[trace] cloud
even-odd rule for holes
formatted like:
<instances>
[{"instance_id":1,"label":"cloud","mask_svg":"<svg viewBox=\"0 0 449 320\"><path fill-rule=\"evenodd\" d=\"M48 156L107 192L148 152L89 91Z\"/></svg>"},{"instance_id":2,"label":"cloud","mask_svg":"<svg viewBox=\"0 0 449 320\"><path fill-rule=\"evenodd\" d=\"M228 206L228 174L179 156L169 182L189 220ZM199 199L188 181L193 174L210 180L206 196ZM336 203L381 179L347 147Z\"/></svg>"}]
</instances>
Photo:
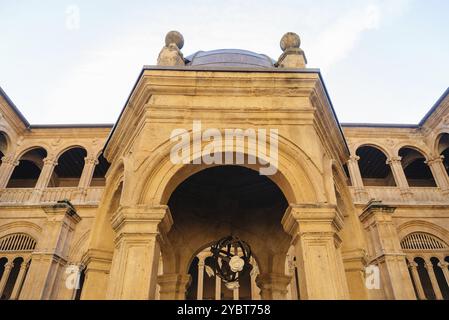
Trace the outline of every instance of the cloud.
<instances>
[{"instance_id":1,"label":"cloud","mask_svg":"<svg viewBox=\"0 0 449 320\"><path fill-rule=\"evenodd\" d=\"M153 8L161 13L151 19L137 19L118 31L113 39L100 40L92 47L87 47L82 57L63 73L56 86L44 93L43 106L45 111L39 118L57 122L114 122L129 93L142 65L154 63L162 46L165 32L173 28L181 30L186 39L186 45L183 50L186 55L201 49L210 49L233 46L269 54L275 58L281 53L277 44L283 32L296 31L307 40L304 47L309 61L309 65L327 69L346 58L355 47L365 32L379 28L386 17L400 14L408 4L409 0L374 0L369 3L356 1L336 4L333 0L326 4L290 3L291 9L287 12L276 11L275 3L268 3L264 6L255 6L255 2L241 4L233 2L234 6L211 7L203 2L198 3L195 18L186 14L182 14L183 8L175 7ZM167 21L166 17L168 12L180 18L173 21ZM89 119L85 119L85 114L89 114Z\"/></svg>"},{"instance_id":2,"label":"cloud","mask_svg":"<svg viewBox=\"0 0 449 320\"><path fill-rule=\"evenodd\" d=\"M355 47L365 32L380 28L382 21L388 17L400 14L406 9L410 1L408 0L391 0L389 1L378 1L358 7L352 9L338 17L334 21L329 23L316 37L312 38L307 49L308 56L311 57L309 63L322 68L329 68L348 56Z\"/></svg>"}]
</instances>

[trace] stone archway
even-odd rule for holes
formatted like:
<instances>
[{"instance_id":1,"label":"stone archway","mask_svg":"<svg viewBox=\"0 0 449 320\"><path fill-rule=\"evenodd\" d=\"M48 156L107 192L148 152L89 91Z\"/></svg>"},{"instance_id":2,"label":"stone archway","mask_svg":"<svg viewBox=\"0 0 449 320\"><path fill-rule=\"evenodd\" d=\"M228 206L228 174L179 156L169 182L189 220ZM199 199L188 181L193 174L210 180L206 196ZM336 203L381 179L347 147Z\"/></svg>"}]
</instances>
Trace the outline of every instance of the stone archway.
<instances>
[{"instance_id":1,"label":"stone archway","mask_svg":"<svg viewBox=\"0 0 449 320\"><path fill-rule=\"evenodd\" d=\"M184 299L186 287L190 281L187 271L188 266L186 262L198 245L185 246L186 236L179 238L169 236L178 228L176 221L178 214L173 218L169 201L176 189L189 179L217 165L171 164L169 155L170 145L166 145L160 150L134 166L134 170L128 170L125 176L121 205L112 216L111 221L115 234L115 249L110 273L107 299L154 299L156 295L156 285L160 284L160 299ZM343 218L337 209L337 205L330 200L321 172L313 162L303 155L302 151L287 142L280 144L278 172L264 179L279 189L286 201L287 210L278 210L272 222L277 227L277 234L282 234L280 243L285 244L285 249L277 250L270 249L264 259L260 243L267 243L267 239L260 236L249 240L259 253L261 272L257 279L263 299L285 299L290 278L285 276L285 258L289 247L293 245L300 273L301 299L343 299L349 297L344 268L339 250L342 242L337 233L343 228ZM161 253L165 261L163 275L158 277L158 269ZM217 233L213 237L209 231L209 239L201 234L201 245L208 241L218 240ZM257 165L241 165L242 169L259 172ZM189 254L177 252L174 248L181 243ZM256 157L257 153L253 150L246 150L245 154ZM195 240L195 235L188 237L189 242ZM221 228L222 231L228 235L229 229ZM231 148L223 152L236 153ZM224 179L232 181L228 176Z\"/></svg>"},{"instance_id":2,"label":"stone archway","mask_svg":"<svg viewBox=\"0 0 449 320\"><path fill-rule=\"evenodd\" d=\"M267 281L272 282L273 275L284 285L284 289L279 289L279 299L286 294L289 277L285 275L285 257L290 246L291 238L283 229L281 222L283 216L289 205L283 193L275 183L265 176L260 176L258 172L244 167L236 166L218 166L205 169L191 176L180 184L174 191L170 197L168 203L173 221L173 226L167 235L167 241L161 246L163 261L164 275L159 277L159 283L161 287L161 298L183 298L182 292L185 288L174 288L166 279L188 279L187 271L191 262L191 257L195 255L195 251L206 243L211 243L225 236L234 235L247 242L251 247L253 252L258 258L260 273L266 277L261 277L258 281L262 289L261 294L263 298L270 298L272 294L268 289ZM224 291L224 298L229 298ZM169 291L174 289L177 294ZM185 285L190 286L188 281Z\"/></svg>"}]
</instances>

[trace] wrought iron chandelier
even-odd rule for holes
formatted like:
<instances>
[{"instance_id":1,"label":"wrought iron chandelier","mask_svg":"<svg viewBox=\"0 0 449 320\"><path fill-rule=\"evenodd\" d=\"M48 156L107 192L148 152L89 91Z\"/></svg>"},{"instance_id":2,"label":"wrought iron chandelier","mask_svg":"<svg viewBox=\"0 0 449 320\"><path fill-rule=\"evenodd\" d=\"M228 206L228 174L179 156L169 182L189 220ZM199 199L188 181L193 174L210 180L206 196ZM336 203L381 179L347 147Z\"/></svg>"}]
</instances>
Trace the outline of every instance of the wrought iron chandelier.
<instances>
[{"instance_id":1,"label":"wrought iron chandelier","mask_svg":"<svg viewBox=\"0 0 449 320\"><path fill-rule=\"evenodd\" d=\"M211 246L211 250L213 259L213 268L215 275L221 278L229 289L232 289L238 287L238 282L240 277L251 271L253 267L250 262L251 256L251 248L245 241L233 236L228 236L219 240Z\"/></svg>"}]
</instances>

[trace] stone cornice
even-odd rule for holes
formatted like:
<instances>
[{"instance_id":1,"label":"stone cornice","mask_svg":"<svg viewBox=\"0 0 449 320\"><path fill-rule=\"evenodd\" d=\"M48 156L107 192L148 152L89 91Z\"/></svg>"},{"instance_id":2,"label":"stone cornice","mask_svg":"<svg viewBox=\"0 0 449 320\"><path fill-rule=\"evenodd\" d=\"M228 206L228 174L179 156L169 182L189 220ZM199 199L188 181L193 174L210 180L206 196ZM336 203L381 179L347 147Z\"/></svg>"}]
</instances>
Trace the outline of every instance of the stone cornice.
<instances>
[{"instance_id":1,"label":"stone cornice","mask_svg":"<svg viewBox=\"0 0 449 320\"><path fill-rule=\"evenodd\" d=\"M360 219L363 223L367 221L371 218L372 218L374 214L379 213L385 214L389 216L391 216L394 212L396 208L394 207L383 204L382 201L378 201L372 200L366 206L363 211L360 215Z\"/></svg>"},{"instance_id":2,"label":"stone cornice","mask_svg":"<svg viewBox=\"0 0 449 320\"><path fill-rule=\"evenodd\" d=\"M325 147L342 160L346 157L346 142L335 118L323 84L319 72L258 72L232 71L199 71L164 68L162 69L144 70L129 98L127 104L122 112L121 116L109 138L105 148L105 156L112 163L124 150L128 150L133 133L126 129L132 127L139 127L143 120L143 110L152 96L163 95L202 96L239 96L258 97L262 96L279 97L308 97L319 114L315 119L321 135L326 134L322 128L330 127L332 132L329 136L335 140Z\"/></svg>"},{"instance_id":3,"label":"stone cornice","mask_svg":"<svg viewBox=\"0 0 449 320\"><path fill-rule=\"evenodd\" d=\"M2 91L0 87L0 114L13 129L17 135L21 135L26 131L29 126L29 124L17 108L12 102L3 90Z\"/></svg>"}]
</instances>

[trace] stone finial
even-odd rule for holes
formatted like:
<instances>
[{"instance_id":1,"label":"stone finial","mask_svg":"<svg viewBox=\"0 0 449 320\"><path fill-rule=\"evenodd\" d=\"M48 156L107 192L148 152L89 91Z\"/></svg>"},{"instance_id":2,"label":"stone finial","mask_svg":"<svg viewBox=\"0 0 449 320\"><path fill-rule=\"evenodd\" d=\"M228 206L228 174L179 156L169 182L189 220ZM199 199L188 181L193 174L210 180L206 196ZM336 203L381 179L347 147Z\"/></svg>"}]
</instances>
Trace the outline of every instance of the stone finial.
<instances>
[{"instance_id":1,"label":"stone finial","mask_svg":"<svg viewBox=\"0 0 449 320\"><path fill-rule=\"evenodd\" d=\"M171 31L166 34L165 40L165 45L162 49L158 57L157 64L161 66L184 66L185 64L182 52L180 51L184 44L184 39L181 33L177 31Z\"/></svg>"},{"instance_id":2,"label":"stone finial","mask_svg":"<svg viewBox=\"0 0 449 320\"><path fill-rule=\"evenodd\" d=\"M305 68L307 63L307 59L306 59L304 51L300 47L301 42L300 38L297 34L292 32L287 32L282 38L280 42L280 46L283 51L282 55L279 58L275 66L282 68Z\"/></svg>"}]
</instances>

